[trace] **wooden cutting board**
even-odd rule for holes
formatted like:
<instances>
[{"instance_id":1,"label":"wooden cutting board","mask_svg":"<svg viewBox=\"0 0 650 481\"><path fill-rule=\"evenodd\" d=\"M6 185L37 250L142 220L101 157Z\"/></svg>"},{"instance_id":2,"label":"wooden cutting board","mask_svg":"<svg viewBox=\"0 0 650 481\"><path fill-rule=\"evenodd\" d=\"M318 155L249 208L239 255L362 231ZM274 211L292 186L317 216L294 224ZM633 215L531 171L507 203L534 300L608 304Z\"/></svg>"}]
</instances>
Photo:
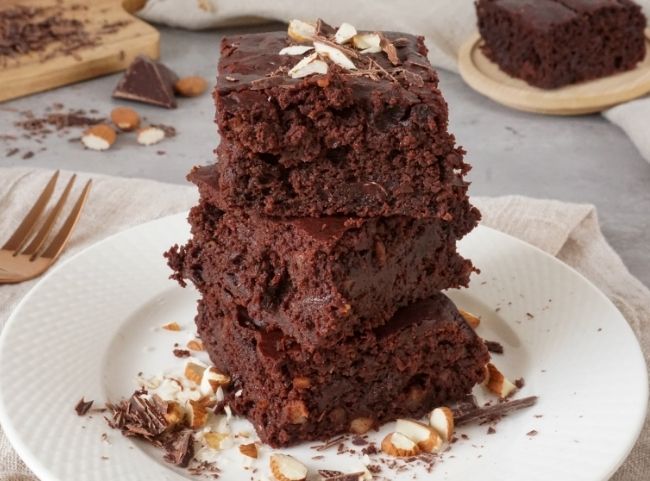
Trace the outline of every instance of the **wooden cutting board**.
<instances>
[{"instance_id":1,"label":"wooden cutting board","mask_svg":"<svg viewBox=\"0 0 650 481\"><path fill-rule=\"evenodd\" d=\"M579 115L599 112L618 104L632 100L650 93L650 30L646 30L646 58L632 70L603 78L571 85L551 90L545 90L531 86L522 80L509 76L483 54L481 49L482 39L477 32L462 47L459 54L459 71L466 83L475 90L497 102L515 109L537 113L557 115Z\"/></svg>"},{"instance_id":2,"label":"wooden cutting board","mask_svg":"<svg viewBox=\"0 0 650 481\"><path fill-rule=\"evenodd\" d=\"M136 0L121 1L113 0L0 0L0 9L18 5L33 7L54 7L58 5L64 17L78 19L84 23L85 29L91 37L97 38L97 44L77 50L72 54L67 54L56 51L61 46L53 43L43 52L26 54L8 60L4 65L0 64L0 101L11 99L125 69L138 54L145 54L158 59L160 33L153 27L129 13L138 10L143 2ZM52 53L51 58L46 58Z\"/></svg>"}]
</instances>

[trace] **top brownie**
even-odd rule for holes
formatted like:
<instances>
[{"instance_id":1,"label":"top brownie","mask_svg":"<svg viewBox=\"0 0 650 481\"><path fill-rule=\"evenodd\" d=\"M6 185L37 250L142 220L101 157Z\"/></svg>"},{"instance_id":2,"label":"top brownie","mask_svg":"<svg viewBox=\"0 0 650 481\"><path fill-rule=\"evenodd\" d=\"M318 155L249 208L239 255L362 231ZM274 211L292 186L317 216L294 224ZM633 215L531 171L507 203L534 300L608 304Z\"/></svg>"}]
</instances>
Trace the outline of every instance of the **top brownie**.
<instances>
[{"instance_id":1,"label":"top brownie","mask_svg":"<svg viewBox=\"0 0 650 481\"><path fill-rule=\"evenodd\" d=\"M317 216L338 214L365 216L409 215L415 217L445 217L451 205L465 198L467 186L462 177L470 168L463 161L463 151L456 146L454 137L447 131L448 115L447 106L438 88L438 77L428 61L422 37L399 33L369 33L382 45L369 51L356 48L352 43L336 44L333 29L320 22L313 37L296 43L285 31L227 37L222 43L215 97L217 112L216 118L222 140L218 150L219 162L214 176L215 202L224 210L241 210L274 216ZM318 46L319 53L309 50L299 55L279 54L284 48L297 45ZM305 71L293 72L299 62L307 63L311 57L318 73L307 75Z\"/></svg>"},{"instance_id":2,"label":"top brownie","mask_svg":"<svg viewBox=\"0 0 650 481\"><path fill-rule=\"evenodd\" d=\"M632 69L644 58L646 50L644 32L646 21L639 5L629 0L478 0L476 4L479 30L484 41L483 52L506 73L524 80L532 85L549 89L606 76Z\"/></svg>"}]
</instances>

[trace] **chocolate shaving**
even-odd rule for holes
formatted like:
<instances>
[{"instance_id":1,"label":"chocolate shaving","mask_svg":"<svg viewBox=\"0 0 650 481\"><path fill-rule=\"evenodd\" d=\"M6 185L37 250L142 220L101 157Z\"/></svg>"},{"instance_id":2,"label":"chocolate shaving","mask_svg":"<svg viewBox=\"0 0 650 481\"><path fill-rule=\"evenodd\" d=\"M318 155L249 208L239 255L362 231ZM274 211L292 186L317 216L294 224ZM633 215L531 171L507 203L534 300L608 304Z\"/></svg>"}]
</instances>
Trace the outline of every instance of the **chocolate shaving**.
<instances>
[{"instance_id":1,"label":"chocolate shaving","mask_svg":"<svg viewBox=\"0 0 650 481\"><path fill-rule=\"evenodd\" d=\"M322 451L330 448L337 445L338 444L343 440L345 439L345 436L339 436L329 440L324 443L319 445L311 446L311 449L313 449L317 451Z\"/></svg>"},{"instance_id":2,"label":"chocolate shaving","mask_svg":"<svg viewBox=\"0 0 650 481\"><path fill-rule=\"evenodd\" d=\"M380 32L380 45L381 49L385 52L390 62L395 66L401 65L401 60L400 60L396 50L395 45L382 34Z\"/></svg>"},{"instance_id":3,"label":"chocolate shaving","mask_svg":"<svg viewBox=\"0 0 650 481\"><path fill-rule=\"evenodd\" d=\"M410 42L409 41L407 38L403 37L400 37L393 40L393 44L394 44L396 48L402 48L408 46Z\"/></svg>"},{"instance_id":4,"label":"chocolate shaving","mask_svg":"<svg viewBox=\"0 0 650 481\"><path fill-rule=\"evenodd\" d=\"M165 418L167 411L167 403L155 394L150 398L147 397L147 391L143 389L134 393L129 400L124 400L117 404L106 404L112 414L112 419L108 420L108 424L112 428L121 430L123 435L127 436L140 437L150 441L156 441L156 438L165 432L168 427L168 423ZM161 444L159 441L153 444Z\"/></svg>"},{"instance_id":5,"label":"chocolate shaving","mask_svg":"<svg viewBox=\"0 0 650 481\"><path fill-rule=\"evenodd\" d=\"M165 460L180 467L187 467L194 456L194 438L192 430L185 430L180 432L177 437L168 443L165 447L166 451Z\"/></svg>"},{"instance_id":6,"label":"chocolate shaving","mask_svg":"<svg viewBox=\"0 0 650 481\"><path fill-rule=\"evenodd\" d=\"M75 407L76 408L74 408L78 416L83 416L88 413L88 412L91 408L94 402L93 400L87 401L82 397Z\"/></svg>"},{"instance_id":7,"label":"chocolate shaving","mask_svg":"<svg viewBox=\"0 0 650 481\"><path fill-rule=\"evenodd\" d=\"M490 406L480 407L470 411L458 413L454 412L454 417L455 425L459 426L475 422L490 422L498 420L504 416L514 411L530 407L536 404L538 396L531 396L521 399L508 401Z\"/></svg>"},{"instance_id":8,"label":"chocolate shaving","mask_svg":"<svg viewBox=\"0 0 650 481\"><path fill-rule=\"evenodd\" d=\"M45 61L60 54L77 56L76 51L81 49L99 44L99 37L90 35L81 21L75 18L65 18L63 9L60 5L47 8L38 8L22 6L15 6L0 11L0 66L7 67L9 59L14 59L22 55L36 52L40 53L40 61ZM80 5L71 5L70 10L82 8L88 8Z\"/></svg>"},{"instance_id":9,"label":"chocolate shaving","mask_svg":"<svg viewBox=\"0 0 650 481\"><path fill-rule=\"evenodd\" d=\"M318 472L322 477L327 478L338 476L343 474L343 472L335 470L318 470Z\"/></svg>"},{"instance_id":10,"label":"chocolate shaving","mask_svg":"<svg viewBox=\"0 0 650 481\"><path fill-rule=\"evenodd\" d=\"M330 25L321 19L320 18L316 20L315 32L317 36L328 37L335 35L335 29Z\"/></svg>"},{"instance_id":11,"label":"chocolate shaving","mask_svg":"<svg viewBox=\"0 0 650 481\"><path fill-rule=\"evenodd\" d=\"M363 472L347 473L343 473L338 471L318 470L319 474L323 477L323 481L360 481L363 477L365 473Z\"/></svg>"},{"instance_id":12,"label":"chocolate shaving","mask_svg":"<svg viewBox=\"0 0 650 481\"><path fill-rule=\"evenodd\" d=\"M484 340L484 342L489 352L497 354L502 354L504 353L504 349L502 345L499 342L495 341Z\"/></svg>"}]
</instances>

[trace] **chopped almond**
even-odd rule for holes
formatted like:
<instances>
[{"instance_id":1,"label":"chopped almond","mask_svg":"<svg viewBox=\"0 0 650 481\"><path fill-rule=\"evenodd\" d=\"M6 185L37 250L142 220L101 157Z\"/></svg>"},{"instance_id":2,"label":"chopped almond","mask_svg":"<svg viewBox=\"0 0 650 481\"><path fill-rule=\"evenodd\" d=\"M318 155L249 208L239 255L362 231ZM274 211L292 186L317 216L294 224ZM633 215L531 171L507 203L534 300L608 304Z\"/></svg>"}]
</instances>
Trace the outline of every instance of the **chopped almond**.
<instances>
[{"instance_id":1,"label":"chopped almond","mask_svg":"<svg viewBox=\"0 0 650 481\"><path fill-rule=\"evenodd\" d=\"M255 460L258 456L258 451L257 446L255 443L243 444L239 446L240 453L251 458L255 458Z\"/></svg>"}]
</instances>

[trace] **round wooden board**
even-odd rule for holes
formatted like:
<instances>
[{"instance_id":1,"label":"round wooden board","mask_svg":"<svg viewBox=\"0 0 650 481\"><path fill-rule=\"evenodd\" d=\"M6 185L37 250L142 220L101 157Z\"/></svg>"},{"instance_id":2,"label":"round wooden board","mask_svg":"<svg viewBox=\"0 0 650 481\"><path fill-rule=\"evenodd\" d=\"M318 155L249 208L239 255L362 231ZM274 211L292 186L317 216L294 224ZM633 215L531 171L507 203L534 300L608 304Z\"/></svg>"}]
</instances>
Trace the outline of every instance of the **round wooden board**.
<instances>
[{"instance_id":1,"label":"round wooden board","mask_svg":"<svg viewBox=\"0 0 650 481\"><path fill-rule=\"evenodd\" d=\"M476 91L498 102L514 109L538 113L556 115L578 115L599 112L605 109L650 93L650 28L646 33L647 54L644 60L633 70L604 78L568 86L552 90L545 90L531 86L522 80L511 77L485 56L480 48L482 40L478 33L474 34L461 48L459 55L459 71L465 82Z\"/></svg>"}]
</instances>

